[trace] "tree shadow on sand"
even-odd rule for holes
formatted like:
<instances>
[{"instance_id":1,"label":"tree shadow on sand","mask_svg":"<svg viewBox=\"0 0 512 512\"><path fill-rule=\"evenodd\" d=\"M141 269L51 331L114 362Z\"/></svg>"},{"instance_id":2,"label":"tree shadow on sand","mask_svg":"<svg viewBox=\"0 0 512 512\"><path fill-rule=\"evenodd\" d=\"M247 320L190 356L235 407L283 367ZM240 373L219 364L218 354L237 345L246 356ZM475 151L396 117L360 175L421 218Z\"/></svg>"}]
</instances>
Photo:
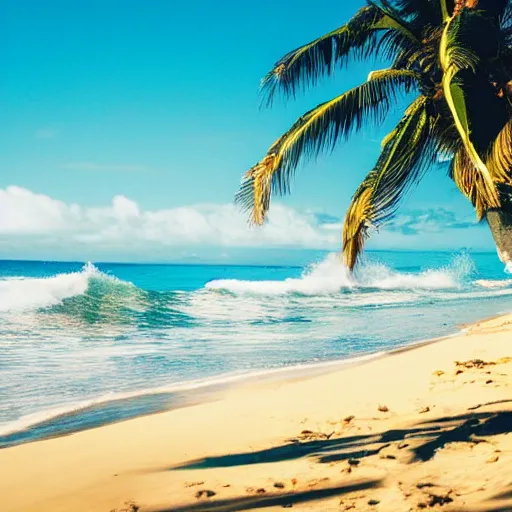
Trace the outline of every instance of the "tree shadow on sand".
<instances>
[{"instance_id":1,"label":"tree shadow on sand","mask_svg":"<svg viewBox=\"0 0 512 512\"><path fill-rule=\"evenodd\" d=\"M271 507L279 507L288 508L298 504L302 504L334 497L353 492L366 490L378 487L381 481L379 480L371 480L354 484L299 492L291 492L279 494L270 494L266 496L258 496L240 497L229 499L217 500L213 502L205 502L174 507L156 509L152 512L233 512L266 508Z\"/></svg>"},{"instance_id":2,"label":"tree shadow on sand","mask_svg":"<svg viewBox=\"0 0 512 512\"><path fill-rule=\"evenodd\" d=\"M489 437L512 432L512 410L508 409L491 412L474 412L482 407L508 403L512 399L498 402L480 404L470 409L467 414L442 417L419 423L408 429L395 429L375 434L345 436L338 438L317 433L317 438L311 439L311 432L306 436L291 439L280 445L264 450L215 456L186 462L166 469L171 470L189 470L234 467L294 460L304 457L311 457L320 463L330 463L347 460L352 464L357 464L359 460L378 454L381 450L394 444L397 449L407 448L411 456L407 462L430 460L438 449L451 442L466 442L477 443L485 441ZM154 512L232 512L273 507L290 507L297 504L312 502L346 494L380 487L383 480L366 480L354 484L302 491L276 492L254 496L241 496L229 499L216 499L154 510ZM512 496L512 489L506 489L492 499L486 512L511 511L507 506ZM493 501L499 508L493 508Z\"/></svg>"},{"instance_id":3,"label":"tree shadow on sand","mask_svg":"<svg viewBox=\"0 0 512 512\"><path fill-rule=\"evenodd\" d=\"M392 443L404 444L414 439L416 445L412 450L414 456L412 461L429 461L434 455L436 450L451 442L479 442L479 438L512 432L512 411L506 411L473 413L450 417L444 417L421 423L415 428L390 430L377 435L358 435L345 437L305 441L293 439L282 445L259 451L215 456L186 462L168 469L177 470L218 468L287 461L309 456L314 457L321 463L329 463L351 459L362 459L377 454Z\"/></svg>"}]
</instances>

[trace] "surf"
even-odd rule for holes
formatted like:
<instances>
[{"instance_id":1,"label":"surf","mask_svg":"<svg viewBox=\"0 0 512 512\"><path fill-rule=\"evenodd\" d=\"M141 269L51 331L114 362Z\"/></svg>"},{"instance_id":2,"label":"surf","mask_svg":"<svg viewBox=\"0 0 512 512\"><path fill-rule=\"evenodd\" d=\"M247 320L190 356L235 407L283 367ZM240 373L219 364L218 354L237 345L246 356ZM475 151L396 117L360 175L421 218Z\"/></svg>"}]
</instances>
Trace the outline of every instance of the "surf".
<instances>
[{"instance_id":1,"label":"surf","mask_svg":"<svg viewBox=\"0 0 512 512\"><path fill-rule=\"evenodd\" d=\"M86 264L33 262L5 264L1 284L4 308L0 312L1 369L5 392L0 403L0 430L7 443L93 426L151 412L157 407L168 407L177 395L217 383L221 385L249 375L261 377L280 369L346 359L405 346L413 342L458 332L458 325L468 323L476 315L483 318L512 307L512 288L490 256L458 254L372 254L353 275L332 254L303 269L296 267L160 265Z\"/></svg>"},{"instance_id":2,"label":"surf","mask_svg":"<svg viewBox=\"0 0 512 512\"><path fill-rule=\"evenodd\" d=\"M89 286L89 279L95 275L99 275L99 271L91 263L85 264L80 272L76 272L48 277L35 278L19 277L12 277L0 281L0 311L29 311L52 306L60 303L64 300L71 297L84 294Z\"/></svg>"},{"instance_id":3,"label":"surf","mask_svg":"<svg viewBox=\"0 0 512 512\"><path fill-rule=\"evenodd\" d=\"M59 313L71 315L84 314L100 308L106 312L129 306L135 307L134 296L139 295L139 291L133 284L103 273L90 262L84 265L80 271L60 274L47 277L10 277L0 280L0 313L33 312Z\"/></svg>"},{"instance_id":4,"label":"surf","mask_svg":"<svg viewBox=\"0 0 512 512\"><path fill-rule=\"evenodd\" d=\"M468 278L474 273L474 266L470 257L466 255L456 255L448 266L436 269L432 268L426 269L418 273L408 272L399 272L380 262L365 262L353 275L342 262L338 254L329 254L325 259L308 267L299 278L290 278L280 281L254 281L227 279L210 281L205 286L206 290L223 291L235 294L276 295L296 294L309 296L338 294L347 291L369 292L373 291L456 290L460 289L468 282Z\"/></svg>"}]
</instances>

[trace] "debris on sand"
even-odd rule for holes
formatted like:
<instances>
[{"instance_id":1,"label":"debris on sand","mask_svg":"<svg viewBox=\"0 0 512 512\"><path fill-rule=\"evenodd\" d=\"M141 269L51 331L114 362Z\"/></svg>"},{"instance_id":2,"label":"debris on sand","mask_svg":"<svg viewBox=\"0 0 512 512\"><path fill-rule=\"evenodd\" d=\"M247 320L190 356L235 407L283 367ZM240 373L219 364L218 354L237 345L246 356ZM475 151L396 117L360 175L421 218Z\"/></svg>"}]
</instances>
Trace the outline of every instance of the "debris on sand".
<instances>
[{"instance_id":1,"label":"debris on sand","mask_svg":"<svg viewBox=\"0 0 512 512\"><path fill-rule=\"evenodd\" d=\"M207 498L210 498L216 495L216 494L214 491L210 490L201 490L196 493L195 497L198 499L202 498L203 496Z\"/></svg>"},{"instance_id":2,"label":"debris on sand","mask_svg":"<svg viewBox=\"0 0 512 512\"><path fill-rule=\"evenodd\" d=\"M203 485L204 483L204 481L198 481L196 482L187 482L185 483L185 487L189 488L195 486Z\"/></svg>"},{"instance_id":3,"label":"debris on sand","mask_svg":"<svg viewBox=\"0 0 512 512\"><path fill-rule=\"evenodd\" d=\"M492 366L496 364L497 363L493 361L487 362L481 359L470 359L472 360L462 361L455 361L455 365L458 367L466 368L467 369L481 369L486 367L487 366Z\"/></svg>"},{"instance_id":4,"label":"debris on sand","mask_svg":"<svg viewBox=\"0 0 512 512\"><path fill-rule=\"evenodd\" d=\"M453 502L453 499L448 495L452 492L450 491L447 493L442 495L434 494L430 494L429 497L430 498L428 504L429 507L433 507L436 505L444 505Z\"/></svg>"}]
</instances>

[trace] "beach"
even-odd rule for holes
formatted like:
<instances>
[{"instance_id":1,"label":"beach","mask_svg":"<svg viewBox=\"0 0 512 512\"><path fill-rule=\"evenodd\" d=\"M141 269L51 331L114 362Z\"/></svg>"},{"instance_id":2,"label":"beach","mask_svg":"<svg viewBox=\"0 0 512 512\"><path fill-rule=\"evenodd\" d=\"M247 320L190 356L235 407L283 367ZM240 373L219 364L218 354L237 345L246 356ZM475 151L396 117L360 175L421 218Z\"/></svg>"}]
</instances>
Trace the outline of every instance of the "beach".
<instances>
[{"instance_id":1,"label":"beach","mask_svg":"<svg viewBox=\"0 0 512 512\"><path fill-rule=\"evenodd\" d=\"M512 512L512 0L327 0L318 3L252 2L8 2L0 2L0 18L5 19L4 70L4 143L0 206L0 512L232 512L250 510L405 512L428 510L454 512Z\"/></svg>"},{"instance_id":2,"label":"beach","mask_svg":"<svg viewBox=\"0 0 512 512\"><path fill-rule=\"evenodd\" d=\"M512 316L508 315L468 326L463 334L407 349L350 367L310 377L242 385L230 389L212 401L47 440L7 448L0 451L2 509L9 511L197 511L274 510L292 506L294 510L380 510L397 512L436 507L448 511L512 511L512 347Z\"/></svg>"}]
</instances>

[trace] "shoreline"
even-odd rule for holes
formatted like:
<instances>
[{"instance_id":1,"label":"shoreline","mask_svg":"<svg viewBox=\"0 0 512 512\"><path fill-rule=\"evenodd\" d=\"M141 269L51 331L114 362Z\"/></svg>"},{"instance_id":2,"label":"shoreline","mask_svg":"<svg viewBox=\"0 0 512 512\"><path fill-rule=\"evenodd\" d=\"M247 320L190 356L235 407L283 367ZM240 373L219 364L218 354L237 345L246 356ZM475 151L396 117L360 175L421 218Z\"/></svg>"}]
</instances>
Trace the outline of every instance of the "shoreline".
<instances>
[{"instance_id":1,"label":"shoreline","mask_svg":"<svg viewBox=\"0 0 512 512\"><path fill-rule=\"evenodd\" d=\"M170 412L178 409L221 399L223 392L245 386L259 386L263 387L279 382L291 382L311 378L318 375L323 375L374 360L405 347L384 351L366 353L346 358L274 368L266 370L255 370L246 374L221 374L203 382L193 381L182 384L171 385L120 394L119 398L108 396L87 400L81 403L64 406L26 416L0 427L0 450L26 443L41 441L118 423L155 414ZM91 412L100 412L105 408L126 405L133 401L157 400L160 396L162 404L153 411L135 413L124 419L106 419L96 426L81 426L77 424L72 430L40 435L29 435L27 440L10 440L7 439L42 429L46 430L50 425L76 416L78 424L80 416L85 416ZM163 405L173 399L177 402L172 407ZM429 341L434 342L442 338Z\"/></svg>"},{"instance_id":2,"label":"shoreline","mask_svg":"<svg viewBox=\"0 0 512 512\"><path fill-rule=\"evenodd\" d=\"M59 406L49 410L33 413L8 423L0 427L0 450L28 443L42 441L114 424L154 414L158 414L222 399L223 393L237 387L271 385L276 382L291 382L331 373L403 352L462 335L471 324L459 326L456 332L430 339L413 341L388 350L357 354L351 357L307 363L261 370L257 369L246 374L221 374L202 381L190 381L183 384L173 384L137 391L122 393L112 393L74 404ZM139 402L136 413L126 412L126 416L115 416L97 421L91 420L88 415L101 415L105 409L120 409L131 402ZM479 322L496 319L503 315L494 315Z\"/></svg>"},{"instance_id":3,"label":"shoreline","mask_svg":"<svg viewBox=\"0 0 512 512\"><path fill-rule=\"evenodd\" d=\"M314 376L259 385L247 385L232 387L218 400L133 419L56 438L24 444L0 450L0 468L4 468L0 485L4 508L9 511L139 511L143 512L228 511L255 509L276 510L292 505L295 510L372 510L402 512L440 505L447 511L512 511L512 346L512 314L471 324L463 333L446 338L420 342L366 362Z\"/></svg>"}]
</instances>

